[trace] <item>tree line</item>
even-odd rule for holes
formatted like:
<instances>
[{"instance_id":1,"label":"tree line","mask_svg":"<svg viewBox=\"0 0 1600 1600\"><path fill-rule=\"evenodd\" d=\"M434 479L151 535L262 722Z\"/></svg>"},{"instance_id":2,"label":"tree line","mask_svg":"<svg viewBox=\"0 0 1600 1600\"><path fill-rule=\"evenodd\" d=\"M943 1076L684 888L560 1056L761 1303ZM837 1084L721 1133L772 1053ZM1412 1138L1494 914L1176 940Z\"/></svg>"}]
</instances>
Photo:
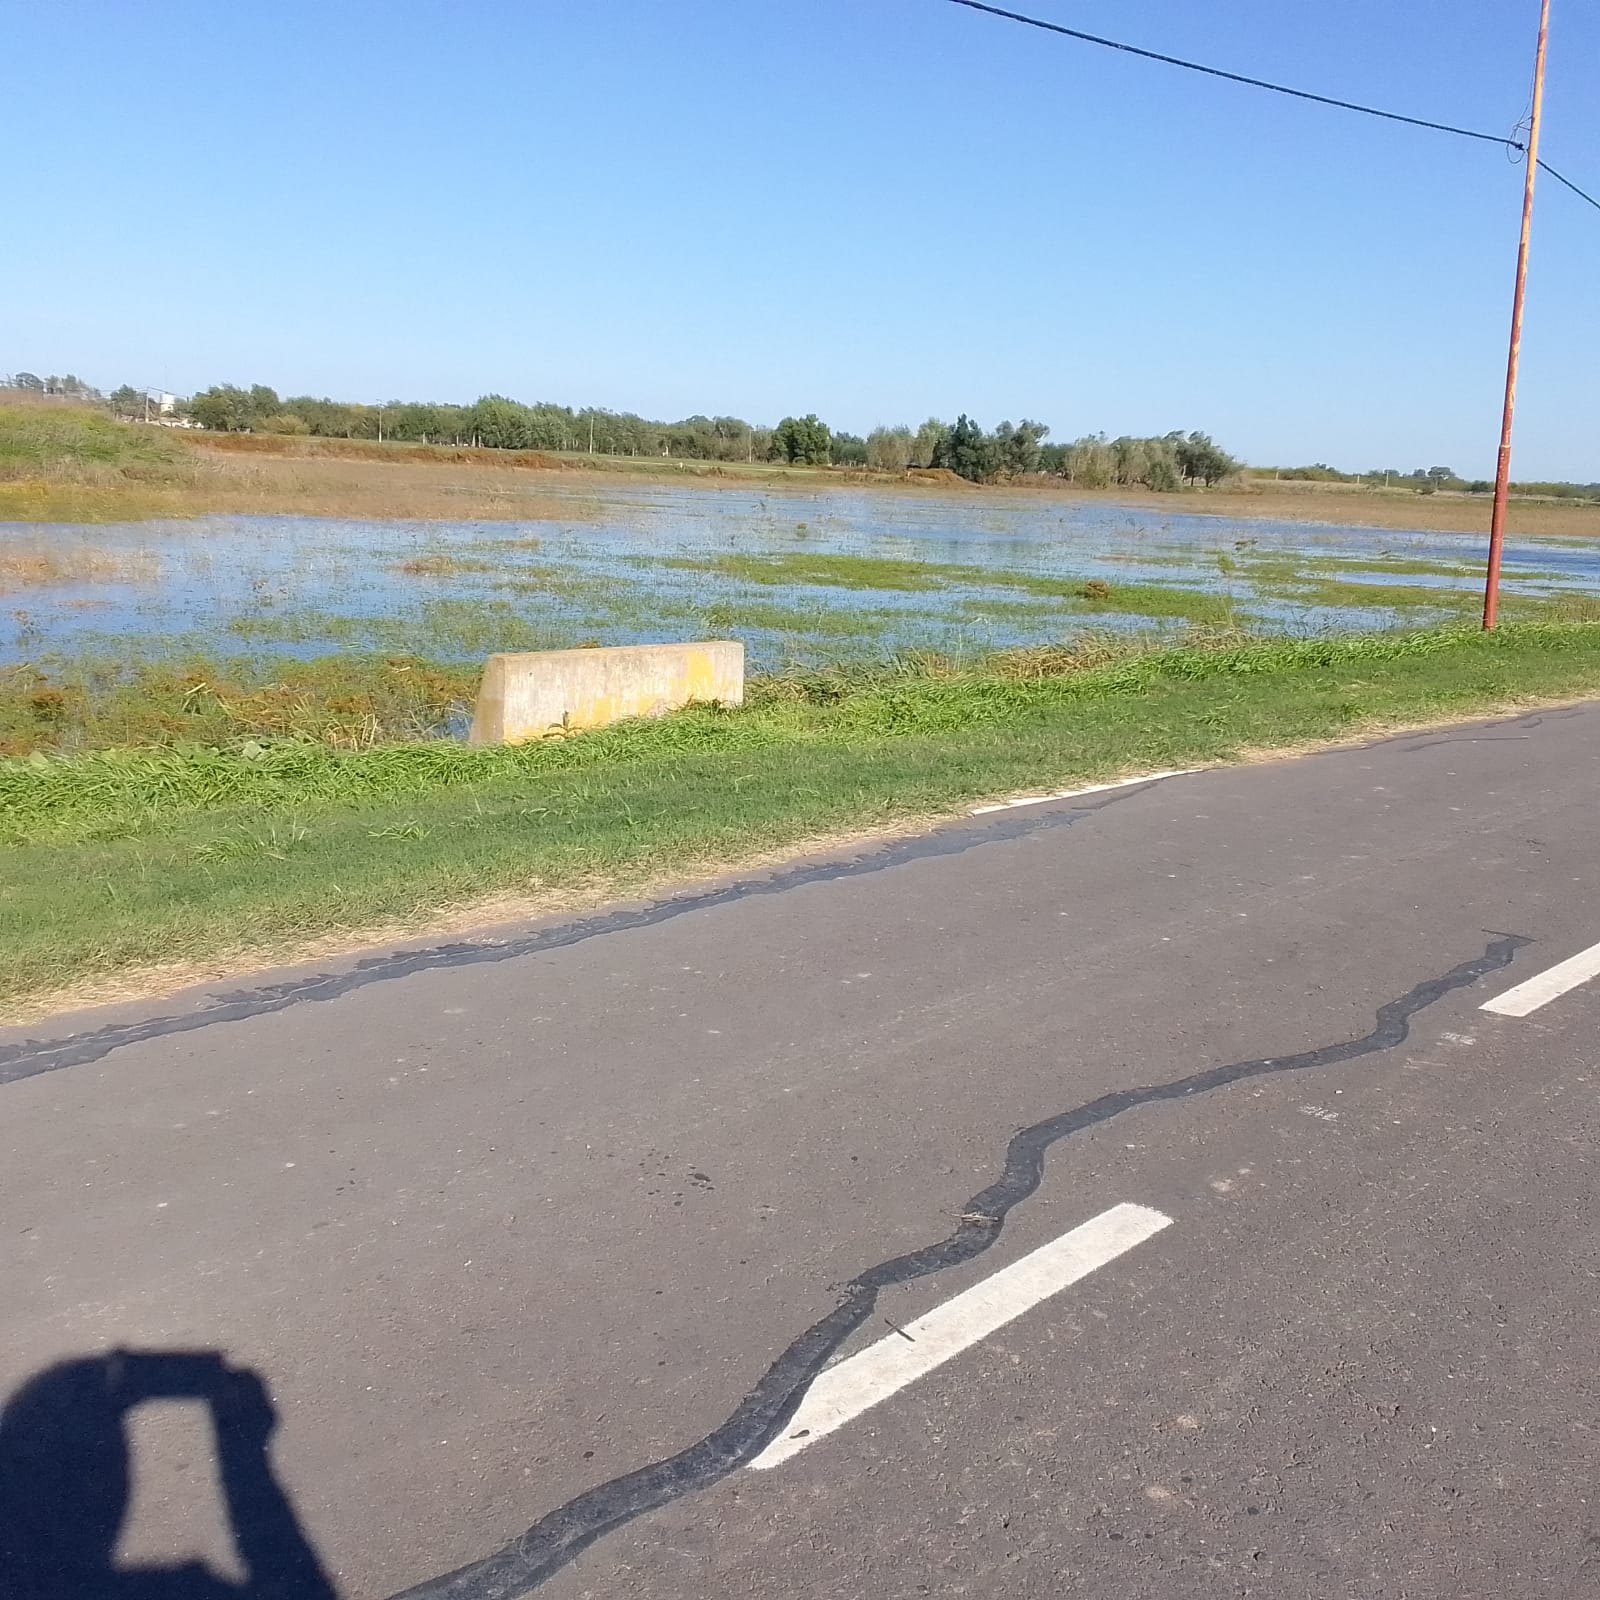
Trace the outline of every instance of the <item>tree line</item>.
<instances>
[{"instance_id":1,"label":"tree line","mask_svg":"<svg viewBox=\"0 0 1600 1600\"><path fill-rule=\"evenodd\" d=\"M933 417L918 426L880 426L864 436L831 429L813 413L785 417L773 428L732 416L692 416L676 422L653 421L633 413L520 401L489 394L468 405L397 401L363 404L305 395L282 397L270 386L223 384L205 389L180 404L180 413L206 429L566 452L719 461L767 461L868 468L895 473L943 468L973 482L995 482L1045 473L1086 488L1133 487L1162 492L1197 484L1213 487L1240 472L1242 466L1206 433L1176 431L1154 436L1092 434L1067 442L1048 442L1049 426L1026 418L986 430L964 413L952 424ZM1271 469L1279 479L1486 493L1493 487L1487 479L1464 480L1447 466L1347 473L1322 464ZM124 384L108 395L70 374L63 378L17 373L8 386L108 405L116 415L136 419L147 412L145 390ZM1516 494L1600 500L1600 483L1526 482L1511 485Z\"/></svg>"},{"instance_id":2,"label":"tree line","mask_svg":"<svg viewBox=\"0 0 1600 1600\"><path fill-rule=\"evenodd\" d=\"M215 385L191 397L187 413L202 427L218 431L247 431L524 449L722 461L784 461L796 464L866 467L892 472L943 468L973 482L991 482L1043 473L1092 487L1120 485L1172 491L1186 484L1216 485L1239 470L1239 464L1203 433L1181 431L1150 438L1090 436L1071 443L1047 444L1048 425L1028 419L1002 422L990 432L963 413L953 424L932 417L915 430L908 426L879 427L864 437L832 429L814 414L785 417L773 428L732 416L693 416L671 424L604 409L525 403L491 393L468 405L409 402L359 404L309 396L280 397L270 386Z\"/></svg>"},{"instance_id":3,"label":"tree line","mask_svg":"<svg viewBox=\"0 0 1600 1600\"><path fill-rule=\"evenodd\" d=\"M1439 465L1407 471L1394 467L1352 473L1333 468L1324 463L1315 463L1309 466L1257 469L1263 472L1270 470L1276 479L1288 481L1334 482L1367 487L1392 487L1410 489L1423 494L1431 494L1443 490L1480 494L1492 494L1494 483L1487 478L1463 479L1452 467ZM1522 495L1566 499L1600 499L1600 482L1584 483L1548 481L1523 481L1510 484L1511 492Z\"/></svg>"}]
</instances>

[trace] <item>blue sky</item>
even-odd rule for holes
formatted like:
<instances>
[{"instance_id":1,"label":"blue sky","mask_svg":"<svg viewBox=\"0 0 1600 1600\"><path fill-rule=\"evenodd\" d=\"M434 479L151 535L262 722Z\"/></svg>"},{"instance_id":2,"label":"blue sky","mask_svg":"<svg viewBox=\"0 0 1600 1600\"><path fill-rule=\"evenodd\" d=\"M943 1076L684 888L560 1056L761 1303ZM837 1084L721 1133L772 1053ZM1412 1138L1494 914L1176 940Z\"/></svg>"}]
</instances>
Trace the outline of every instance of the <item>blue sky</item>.
<instances>
[{"instance_id":1,"label":"blue sky","mask_svg":"<svg viewBox=\"0 0 1600 1600\"><path fill-rule=\"evenodd\" d=\"M1250 460L1493 470L1522 174L1497 149L1307 106L1080 46L931 0L613 0L604 6L541 0L285 0L217 6L153 0L9 0L0 84L13 134L0 279L0 369L73 371L101 385L233 381L354 398L470 399L486 390L668 416L728 411L763 421L810 410L851 431L934 414L1044 419L1056 437L1203 427ZM1348 0L1316 7L1257 0L1032 0L1018 8L1174 53L1488 131L1510 131L1528 100L1536 0ZM1546 180L1537 209L1514 473L1598 479L1600 215ZM1600 190L1600 17L1576 0L1554 0L1544 154L1586 187Z\"/></svg>"}]
</instances>

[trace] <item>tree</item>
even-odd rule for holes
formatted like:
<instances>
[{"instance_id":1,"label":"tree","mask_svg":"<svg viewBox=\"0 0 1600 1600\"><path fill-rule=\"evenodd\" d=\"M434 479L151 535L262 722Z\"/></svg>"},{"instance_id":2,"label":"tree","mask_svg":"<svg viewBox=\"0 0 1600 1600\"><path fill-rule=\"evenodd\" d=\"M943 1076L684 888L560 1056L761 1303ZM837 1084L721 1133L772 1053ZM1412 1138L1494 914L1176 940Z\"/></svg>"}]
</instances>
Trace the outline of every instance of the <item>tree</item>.
<instances>
[{"instance_id":1,"label":"tree","mask_svg":"<svg viewBox=\"0 0 1600 1600\"><path fill-rule=\"evenodd\" d=\"M934 455L933 466L945 468L970 481L979 482L994 477L999 468L999 457L996 444L975 421L961 414L942 440Z\"/></svg>"},{"instance_id":2,"label":"tree","mask_svg":"<svg viewBox=\"0 0 1600 1600\"><path fill-rule=\"evenodd\" d=\"M1181 481L1178 469L1169 453L1152 457L1147 466L1144 481L1146 487L1155 492L1176 492L1180 487Z\"/></svg>"},{"instance_id":3,"label":"tree","mask_svg":"<svg viewBox=\"0 0 1600 1600\"><path fill-rule=\"evenodd\" d=\"M465 426L478 444L491 448L520 449L531 447L533 442L532 412L529 408L504 396L488 395L479 398L465 413Z\"/></svg>"},{"instance_id":4,"label":"tree","mask_svg":"<svg viewBox=\"0 0 1600 1600\"><path fill-rule=\"evenodd\" d=\"M235 385L215 385L196 394L190 402L190 414L201 427L215 431L249 431L258 419L250 393ZM274 395L273 412L278 409Z\"/></svg>"},{"instance_id":5,"label":"tree","mask_svg":"<svg viewBox=\"0 0 1600 1600\"><path fill-rule=\"evenodd\" d=\"M1039 469L1040 444L1049 431L1047 425L1024 419L1014 426L1008 421L1004 421L997 427L994 437L995 454L999 470L1011 476L1031 474Z\"/></svg>"},{"instance_id":6,"label":"tree","mask_svg":"<svg viewBox=\"0 0 1600 1600\"><path fill-rule=\"evenodd\" d=\"M831 454L831 435L829 429L812 413L803 418L785 417L773 432L771 453L778 458L794 463L828 464Z\"/></svg>"},{"instance_id":7,"label":"tree","mask_svg":"<svg viewBox=\"0 0 1600 1600\"><path fill-rule=\"evenodd\" d=\"M1107 487L1113 480L1115 467L1113 450L1104 433L1080 437L1067 450L1066 467L1069 480L1082 487L1095 489Z\"/></svg>"},{"instance_id":8,"label":"tree","mask_svg":"<svg viewBox=\"0 0 1600 1600\"><path fill-rule=\"evenodd\" d=\"M19 389L37 393L44 393L46 386L44 380L37 375L30 372L17 372L12 379L12 386Z\"/></svg>"},{"instance_id":9,"label":"tree","mask_svg":"<svg viewBox=\"0 0 1600 1600\"><path fill-rule=\"evenodd\" d=\"M868 464L875 468L887 471L903 471L910 465L915 444L914 436L908 426L884 427L880 426L869 433L866 443Z\"/></svg>"},{"instance_id":10,"label":"tree","mask_svg":"<svg viewBox=\"0 0 1600 1600\"><path fill-rule=\"evenodd\" d=\"M942 420L930 417L917 431L912 447L911 465L931 468L950 430Z\"/></svg>"},{"instance_id":11,"label":"tree","mask_svg":"<svg viewBox=\"0 0 1600 1600\"><path fill-rule=\"evenodd\" d=\"M145 402L144 392L124 383L109 395L109 402L114 414L125 417L133 417L142 415Z\"/></svg>"},{"instance_id":12,"label":"tree","mask_svg":"<svg viewBox=\"0 0 1600 1600\"><path fill-rule=\"evenodd\" d=\"M1209 487L1236 473L1240 464L1214 443L1208 435L1196 431L1185 435L1180 432L1167 436L1173 446L1179 469L1186 480L1203 482Z\"/></svg>"},{"instance_id":13,"label":"tree","mask_svg":"<svg viewBox=\"0 0 1600 1600\"><path fill-rule=\"evenodd\" d=\"M1435 466L1428 469L1427 477L1433 481L1437 487L1443 487L1457 479L1453 468L1442 466Z\"/></svg>"},{"instance_id":14,"label":"tree","mask_svg":"<svg viewBox=\"0 0 1600 1600\"><path fill-rule=\"evenodd\" d=\"M864 466L868 464L868 442L859 436L846 433L834 432L831 437L830 456L835 465Z\"/></svg>"},{"instance_id":15,"label":"tree","mask_svg":"<svg viewBox=\"0 0 1600 1600\"><path fill-rule=\"evenodd\" d=\"M283 403L283 411L297 415L306 422L311 433L325 437L354 437L359 430L360 408L330 399L306 395L288 398Z\"/></svg>"}]
</instances>

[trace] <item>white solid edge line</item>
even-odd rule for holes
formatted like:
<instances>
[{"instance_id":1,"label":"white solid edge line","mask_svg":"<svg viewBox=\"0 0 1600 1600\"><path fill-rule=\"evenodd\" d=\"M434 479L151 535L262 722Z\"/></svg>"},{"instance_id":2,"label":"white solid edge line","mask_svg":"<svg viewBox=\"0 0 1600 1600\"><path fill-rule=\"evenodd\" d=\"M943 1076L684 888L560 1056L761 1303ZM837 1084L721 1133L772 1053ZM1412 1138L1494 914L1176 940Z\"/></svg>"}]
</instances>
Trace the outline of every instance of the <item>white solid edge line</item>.
<instances>
[{"instance_id":1,"label":"white solid edge line","mask_svg":"<svg viewBox=\"0 0 1600 1600\"><path fill-rule=\"evenodd\" d=\"M1058 801L1191 774L1203 770L1199 768L1163 770L1069 790L1041 795L1024 796L1009 800L976 807L971 810L970 815L985 815L1009 809Z\"/></svg>"},{"instance_id":2,"label":"white solid edge line","mask_svg":"<svg viewBox=\"0 0 1600 1600\"><path fill-rule=\"evenodd\" d=\"M1142 1205L1120 1203L946 1301L922 1317L824 1371L814 1379L785 1431L748 1464L755 1470L769 1470L988 1336L1025 1312L1171 1225L1172 1218Z\"/></svg>"},{"instance_id":3,"label":"white solid edge line","mask_svg":"<svg viewBox=\"0 0 1600 1600\"><path fill-rule=\"evenodd\" d=\"M1483 1004L1481 1010L1513 1017L1523 1017L1582 983L1600 974L1600 944L1596 944L1549 969L1528 979Z\"/></svg>"}]
</instances>

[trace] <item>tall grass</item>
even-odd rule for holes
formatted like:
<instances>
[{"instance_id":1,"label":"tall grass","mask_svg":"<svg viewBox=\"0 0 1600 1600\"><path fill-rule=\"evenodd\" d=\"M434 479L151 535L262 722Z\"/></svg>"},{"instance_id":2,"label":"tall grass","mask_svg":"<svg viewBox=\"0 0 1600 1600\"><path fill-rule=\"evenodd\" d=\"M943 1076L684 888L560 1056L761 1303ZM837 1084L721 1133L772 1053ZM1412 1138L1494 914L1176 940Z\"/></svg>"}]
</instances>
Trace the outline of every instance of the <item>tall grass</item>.
<instances>
[{"instance_id":1,"label":"tall grass","mask_svg":"<svg viewBox=\"0 0 1600 1600\"><path fill-rule=\"evenodd\" d=\"M346 747L325 737L251 739L230 747L124 750L0 761L0 842L108 838L157 820L168 826L186 814L242 805L253 813L318 810L460 789L512 778L613 769L687 755L744 754L779 745L885 746L906 738L1017 727L1091 703L1119 700L1137 720L1142 698L1170 685L1289 679L1311 671L1367 669L1443 656L1488 660L1542 654L1600 661L1600 631L1590 625L1510 625L1492 634L1463 629L1359 637L1238 642L1226 636L1170 649L1128 649L1110 643L1005 652L968 663L929 653L872 666L841 666L757 680L742 711L703 705L669 717L517 746L471 747L445 740ZM191 691L219 701L213 685Z\"/></svg>"},{"instance_id":2,"label":"tall grass","mask_svg":"<svg viewBox=\"0 0 1600 1600\"><path fill-rule=\"evenodd\" d=\"M182 450L171 434L157 427L127 425L88 407L0 406L0 482L42 478L105 483L115 477L133 480L160 481L183 477Z\"/></svg>"},{"instance_id":3,"label":"tall grass","mask_svg":"<svg viewBox=\"0 0 1600 1600\"><path fill-rule=\"evenodd\" d=\"M26 664L0 668L0 754L13 757L108 748L157 748L178 745L239 745L248 740L295 739L348 750L436 735L461 719L476 695L478 668L397 654L386 656L339 655L306 660L216 659L202 656L130 664L122 660L89 658L46 666Z\"/></svg>"}]
</instances>

